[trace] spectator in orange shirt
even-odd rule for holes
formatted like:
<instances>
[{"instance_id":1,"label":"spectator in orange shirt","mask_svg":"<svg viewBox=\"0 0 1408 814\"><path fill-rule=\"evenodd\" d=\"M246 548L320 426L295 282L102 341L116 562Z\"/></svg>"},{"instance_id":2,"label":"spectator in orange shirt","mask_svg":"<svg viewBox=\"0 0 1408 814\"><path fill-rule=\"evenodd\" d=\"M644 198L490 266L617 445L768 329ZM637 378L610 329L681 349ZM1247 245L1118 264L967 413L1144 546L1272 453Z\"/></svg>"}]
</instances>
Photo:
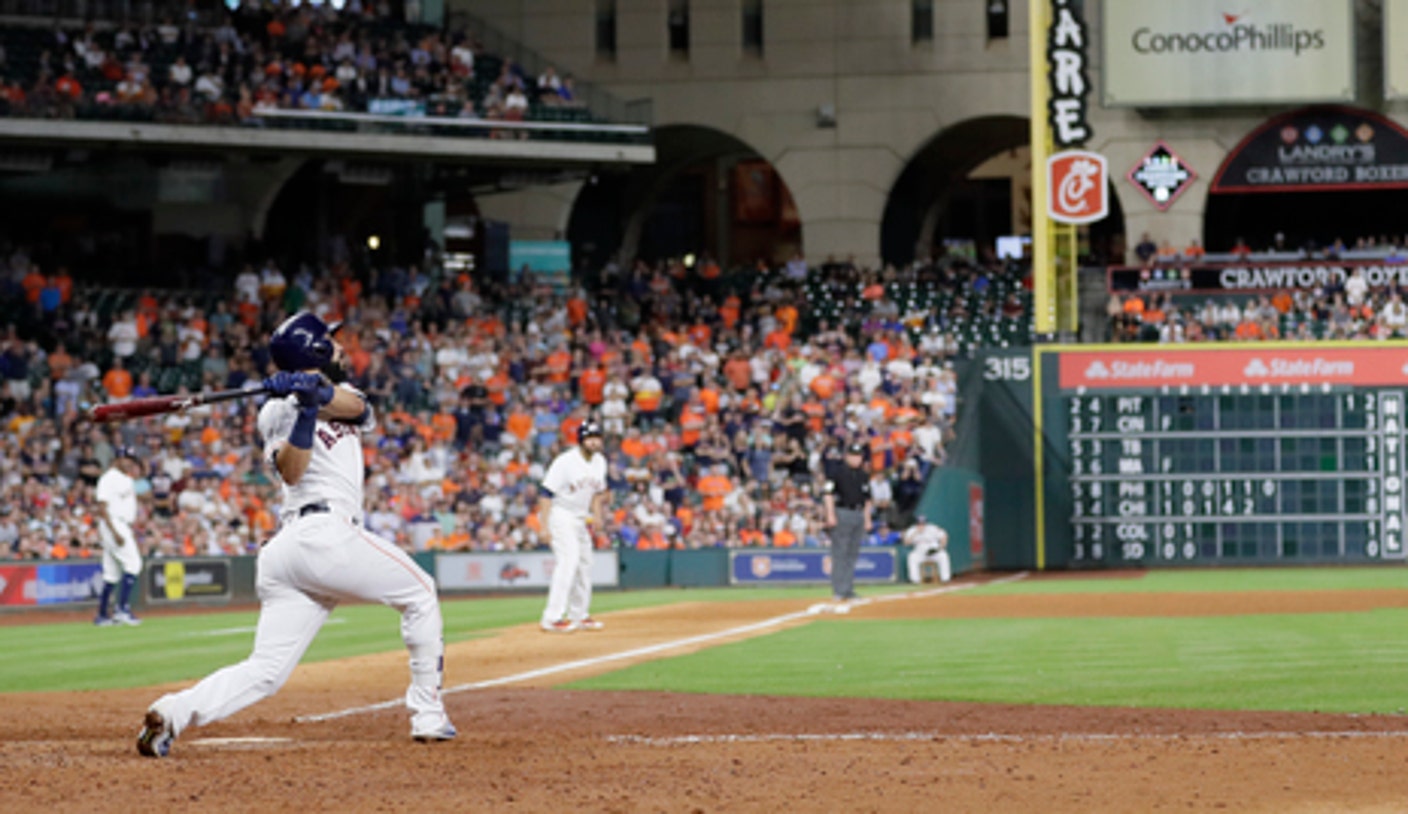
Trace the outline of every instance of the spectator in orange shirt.
<instances>
[{"instance_id":1,"label":"spectator in orange shirt","mask_svg":"<svg viewBox=\"0 0 1408 814\"><path fill-rule=\"evenodd\" d=\"M733 485L727 474L727 465L720 464L715 466L711 474L706 475L700 478L696 487L702 498L701 511L706 514L714 514L720 512L724 509L725 499L729 493L733 491Z\"/></svg>"},{"instance_id":2,"label":"spectator in orange shirt","mask_svg":"<svg viewBox=\"0 0 1408 814\"><path fill-rule=\"evenodd\" d=\"M26 302L32 305L37 304L42 290L46 284L46 278L40 271L38 265L32 265L28 273L22 278L21 285L25 292Z\"/></svg>"},{"instance_id":3,"label":"spectator in orange shirt","mask_svg":"<svg viewBox=\"0 0 1408 814\"><path fill-rule=\"evenodd\" d=\"M606 381L606 374L600 365L593 365L580 373L578 381L579 389L583 402L593 407L601 405L604 400L604 389Z\"/></svg>"},{"instance_id":4,"label":"spectator in orange shirt","mask_svg":"<svg viewBox=\"0 0 1408 814\"><path fill-rule=\"evenodd\" d=\"M533 431L534 421L532 414L521 405L516 403L511 409L505 421L505 430L515 439L518 444L527 444Z\"/></svg>"},{"instance_id":5,"label":"spectator in orange shirt","mask_svg":"<svg viewBox=\"0 0 1408 814\"><path fill-rule=\"evenodd\" d=\"M113 366L103 377L102 384L109 397L113 399L124 399L130 396L133 388L133 379L130 371L126 370L121 357L114 357Z\"/></svg>"},{"instance_id":6,"label":"spectator in orange shirt","mask_svg":"<svg viewBox=\"0 0 1408 814\"><path fill-rule=\"evenodd\" d=\"M723 366L723 374L733 388L737 391L746 391L751 383L752 369L747 355L741 350L731 355L729 359Z\"/></svg>"}]
</instances>

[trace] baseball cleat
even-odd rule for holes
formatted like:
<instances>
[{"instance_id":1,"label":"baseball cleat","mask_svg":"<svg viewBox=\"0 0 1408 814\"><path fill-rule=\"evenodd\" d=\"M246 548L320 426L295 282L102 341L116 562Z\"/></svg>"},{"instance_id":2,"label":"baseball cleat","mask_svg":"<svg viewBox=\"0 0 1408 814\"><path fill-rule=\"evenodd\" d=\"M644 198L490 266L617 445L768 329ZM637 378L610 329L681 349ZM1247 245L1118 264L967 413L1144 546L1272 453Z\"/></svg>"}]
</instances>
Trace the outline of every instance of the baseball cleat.
<instances>
[{"instance_id":1,"label":"baseball cleat","mask_svg":"<svg viewBox=\"0 0 1408 814\"><path fill-rule=\"evenodd\" d=\"M420 731L412 731L413 740L423 743L448 741L454 739L457 735L457 730L446 718L441 724L431 729Z\"/></svg>"},{"instance_id":2,"label":"baseball cleat","mask_svg":"<svg viewBox=\"0 0 1408 814\"><path fill-rule=\"evenodd\" d=\"M541 629L545 632L554 633L569 633L578 629L578 624L565 619L550 623L545 623L541 625Z\"/></svg>"},{"instance_id":3,"label":"baseball cleat","mask_svg":"<svg viewBox=\"0 0 1408 814\"><path fill-rule=\"evenodd\" d=\"M598 631L604 629L603 623L589 616L577 623L582 630L593 631Z\"/></svg>"},{"instance_id":4,"label":"baseball cleat","mask_svg":"<svg viewBox=\"0 0 1408 814\"><path fill-rule=\"evenodd\" d=\"M114 622L129 626L139 626L143 622L129 612L119 611L113 617Z\"/></svg>"},{"instance_id":5,"label":"baseball cleat","mask_svg":"<svg viewBox=\"0 0 1408 814\"><path fill-rule=\"evenodd\" d=\"M114 626L118 623L111 617L107 616L96 616L93 622L95 626L102 627Z\"/></svg>"},{"instance_id":6,"label":"baseball cleat","mask_svg":"<svg viewBox=\"0 0 1408 814\"><path fill-rule=\"evenodd\" d=\"M163 758L168 756L174 738L174 734L168 720L158 710L152 709L146 713L143 727L137 739L137 748L140 755L157 758Z\"/></svg>"}]
</instances>

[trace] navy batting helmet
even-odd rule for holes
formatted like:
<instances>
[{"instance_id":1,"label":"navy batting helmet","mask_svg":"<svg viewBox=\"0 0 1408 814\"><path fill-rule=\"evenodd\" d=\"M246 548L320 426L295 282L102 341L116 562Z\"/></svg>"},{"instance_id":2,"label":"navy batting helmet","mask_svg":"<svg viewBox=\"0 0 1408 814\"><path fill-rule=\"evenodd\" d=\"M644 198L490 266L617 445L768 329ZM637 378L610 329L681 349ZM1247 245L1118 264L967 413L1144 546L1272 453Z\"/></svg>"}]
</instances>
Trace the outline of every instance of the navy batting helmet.
<instances>
[{"instance_id":1,"label":"navy batting helmet","mask_svg":"<svg viewBox=\"0 0 1408 814\"><path fill-rule=\"evenodd\" d=\"M330 336L340 328L341 322L328 324L314 314L304 311L289 317L272 334L269 344L270 354L277 368L287 371L299 371L325 368L332 360L334 352Z\"/></svg>"},{"instance_id":2,"label":"navy batting helmet","mask_svg":"<svg viewBox=\"0 0 1408 814\"><path fill-rule=\"evenodd\" d=\"M590 437L595 437L599 438L603 437L603 432L601 427L596 421L585 421L580 427L578 431L578 439L579 443Z\"/></svg>"}]
</instances>

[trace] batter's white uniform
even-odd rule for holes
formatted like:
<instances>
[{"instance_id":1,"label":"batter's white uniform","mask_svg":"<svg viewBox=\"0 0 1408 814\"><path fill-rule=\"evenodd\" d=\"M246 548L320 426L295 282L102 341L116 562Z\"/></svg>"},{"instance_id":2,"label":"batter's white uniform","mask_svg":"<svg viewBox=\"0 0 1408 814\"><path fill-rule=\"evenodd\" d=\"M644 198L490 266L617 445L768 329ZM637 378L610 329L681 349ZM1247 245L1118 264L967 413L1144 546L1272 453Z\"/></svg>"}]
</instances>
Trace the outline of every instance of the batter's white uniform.
<instances>
[{"instance_id":1,"label":"batter's white uniform","mask_svg":"<svg viewBox=\"0 0 1408 814\"><path fill-rule=\"evenodd\" d=\"M551 464L541 484L552 494L548 523L555 563L546 606L541 620L544 627L565 619L577 624L588 617L592 591L591 570L593 542L588 524L593 498L606 490L607 462L602 452L587 460L581 447L577 446L558 455Z\"/></svg>"},{"instance_id":2,"label":"batter's white uniform","mask_svg":"<svg viewBox=\"0 0 1408 814\"><path fill-rule=\"evenodd\" d=\"M106 506L108 523L98 523L99 538L102 551L102 580L107 583L118 583L124 574L139 576L142 569L142 561L132 526L136 519L138 504L134 479L123 472L115 464L99 477L96 487L95 499Z\"/></svg>"},{"instance_id":3,"label":"batter's white uniform","mask_svg":"<svg viewBox=\"0 0 1408 814\"><path fill-rule=\"evenodd\" d=\"M280 531L261 549L257 563L257 590L261 604L253 651L244 662L219 670L187 690L162 697L152 706L168 720L177 736L188 726L210 724L275 693L286 681L336 604L342 599L375 600L401 611L401 634L410 654L411 683L404 700L412 713L412 736L449 726L440 695L443 666L442 620L434 580L397 546L362 528L364 460L360 434L376 425L370 410L362 426L317 420L308 468L296 485L283 484ZM258 429L265 440L264 455L270 466L292 432L299 410L296 396L267 400L258 416Z\"/></svg>"},{"instance_id":4,"label":"batter's white uniform","mask_svg":"<svg viewBox=\"0 0 1408 814\"><path fill-rule=\"evenodd\" d=\"M951 581L951 561L947 551L948 535L945 530L931 523L921 521L906 531L903 537L905 543L913 546L907 560L909 580L913 583L923 582L921 570L923 564L927 562L937 562L941 582Z\"/></svg>"}]
</instances>

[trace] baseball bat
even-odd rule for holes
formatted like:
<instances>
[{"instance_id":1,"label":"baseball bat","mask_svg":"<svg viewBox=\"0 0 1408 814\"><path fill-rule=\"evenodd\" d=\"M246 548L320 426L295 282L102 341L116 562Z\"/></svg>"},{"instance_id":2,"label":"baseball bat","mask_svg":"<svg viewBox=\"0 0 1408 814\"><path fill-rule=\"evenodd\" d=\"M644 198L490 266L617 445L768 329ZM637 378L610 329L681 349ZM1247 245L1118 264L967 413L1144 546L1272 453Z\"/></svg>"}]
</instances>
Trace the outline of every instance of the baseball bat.
<instances>
[{"instance_id":1,"label":"baseball bat","mask_svg":"<svg viewBox=\"0 0 1408 814\"><path fill-rule=\"evenodd\" d=\"M157 396L95 406L90 411L90 419L98 424L184 411L199 406L265 394L267 390L263 386L251 389L238 389L183 395Z\"/></svg>"}]
</instances>

